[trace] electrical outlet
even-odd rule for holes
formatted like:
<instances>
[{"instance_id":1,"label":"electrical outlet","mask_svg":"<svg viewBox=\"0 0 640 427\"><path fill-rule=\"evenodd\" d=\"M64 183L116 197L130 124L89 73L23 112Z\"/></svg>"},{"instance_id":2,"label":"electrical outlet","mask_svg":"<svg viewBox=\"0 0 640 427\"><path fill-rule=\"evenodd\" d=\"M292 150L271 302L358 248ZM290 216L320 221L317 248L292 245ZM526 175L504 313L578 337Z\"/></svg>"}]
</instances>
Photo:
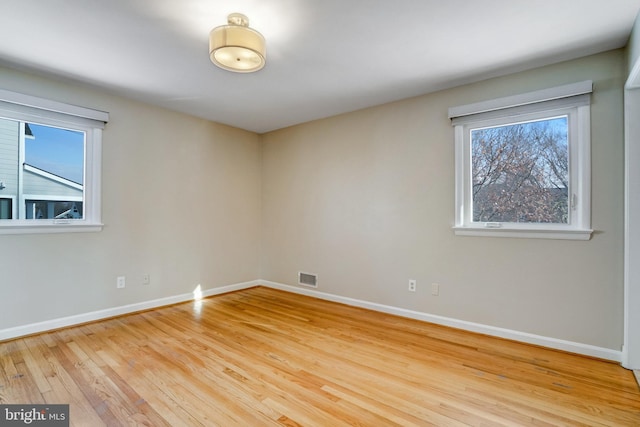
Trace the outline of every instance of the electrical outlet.
<instances>
[{"instance_id":1,"label":"electrical outlet","mask_svg":"<svg viewBox=\"0 0 640 427\"><path fill-rule=\"evenodd\" d=\"M417 283L416 280L412 279L409 280L408 290L412 292L414 292L416 291L416 287Z\"/></svg>"},{"instance_id":2,"label":"electrical outlet","mask_svg":"<svg viewBox=\"0 0 640 427\"><path fill-rule=\"evenodd\" d=\"M142 278L142 281L143 285L149 285L150 283L150 275L148 274L144 274Z\"/></svg>"},{"instance_id":3,"label":"electrical outlet","mask_svg":"<svg viewBox=\"0 0 640 427\"><path fill-rule=\"evenodd\" d=\"M117 287L118 289L125 288L126 284L126 281L125 276L118 276L117 279Z\"/></svg>"},{"instance_id":4,"label":"electrical outlet","mask_svg":"<svg viewBox=\"0 0 640 427\"><path fill-rule=\"evenodd\" d=\"M431 291L432 295L437 296L439 295L439 291L440 285L437 283L432 283L431 286Z\"/></svg>"}]
</instances>

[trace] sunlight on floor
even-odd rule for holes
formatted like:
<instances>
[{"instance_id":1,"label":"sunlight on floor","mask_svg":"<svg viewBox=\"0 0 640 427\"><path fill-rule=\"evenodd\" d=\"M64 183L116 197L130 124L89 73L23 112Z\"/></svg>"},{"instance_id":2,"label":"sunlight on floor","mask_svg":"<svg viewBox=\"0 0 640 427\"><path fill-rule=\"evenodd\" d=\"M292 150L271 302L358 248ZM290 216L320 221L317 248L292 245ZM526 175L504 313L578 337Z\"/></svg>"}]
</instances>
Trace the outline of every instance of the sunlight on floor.
<instances>
[{"instance_id":1,"label":"sunlight on floor","mask_svg":"<svg viewBox=\"0 0 640 427\"><path fill-rule=\"evenodd\" d=\"M199 320L201 312L202 304L202 298L203 296L200 283L199 283L193 292L194 304L194 313Z\"/></svg>"},{"instance_id":2,"label":"sunlight on floor","mask_svg":"<svg viewBox=\"0 0 640 427\"><path fill-rule=\"evenodd\" d=\"M199 283L195 289L194 289L193 293L194 299L195 301L199 301L201 300L203 295L202 294L201 286Z\"/></svg>"}]
</instances>

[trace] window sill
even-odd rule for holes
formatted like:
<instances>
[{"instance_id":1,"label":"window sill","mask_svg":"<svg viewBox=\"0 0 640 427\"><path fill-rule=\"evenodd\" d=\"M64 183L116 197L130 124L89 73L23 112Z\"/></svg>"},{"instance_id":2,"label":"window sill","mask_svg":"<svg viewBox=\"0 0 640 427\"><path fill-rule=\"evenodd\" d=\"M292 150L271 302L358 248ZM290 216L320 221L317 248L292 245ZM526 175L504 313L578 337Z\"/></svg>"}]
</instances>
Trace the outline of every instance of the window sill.
<instances>
[{"instance_id":1,"label":"window sill","mask_svg":"<svg viewBox=\"0 0 640 427\"><path fill-rule=\"evenodd\" d=\"M103 224L97 223L93 223L89 224L85 223L77 224L60 223L56 224L46 223L48 224L22 224L0 225L0 235L5 234L39 234L62 233L95 232L102 231Z\"/></svg>"},{"instance_id":2,"label":"window sill","mask_svg":"<svg viewBox=\"0 0 640 427\"><path fill-rule=\"evenodd\" d=\"M453 227L455 235L467 236L501 237L524 238L550 239L569 240L590 240L593 230L587 229L531 229L509 228L462 227L462 226Z\"/></svg>"}]
</instances>

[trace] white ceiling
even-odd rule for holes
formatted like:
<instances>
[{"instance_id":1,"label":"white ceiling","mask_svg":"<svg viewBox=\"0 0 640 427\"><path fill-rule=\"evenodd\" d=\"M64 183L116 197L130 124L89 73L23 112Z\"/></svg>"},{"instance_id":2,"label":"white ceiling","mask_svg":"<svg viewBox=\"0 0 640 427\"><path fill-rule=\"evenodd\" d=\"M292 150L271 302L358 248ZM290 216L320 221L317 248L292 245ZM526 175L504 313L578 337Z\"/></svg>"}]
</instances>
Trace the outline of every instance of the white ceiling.
<instances>
[{"instance_id":1,"label":"white ceiling","mask_svg":"<svg viewBox=\"0 0 640 427\"><path fill-rule=\"evenodd\" d=\"M625 46L640 6L639 0L236 0L0 0L0 64L53 74L103 88L132 98L259 133L492 77ZM208 33L213 27L225 24L228 13L239 12L249 16L250 26L261 32L267 40L267 66L255 74L238 74L224 71L211 64L208 55Z\"/></svg>"}]
</instances>

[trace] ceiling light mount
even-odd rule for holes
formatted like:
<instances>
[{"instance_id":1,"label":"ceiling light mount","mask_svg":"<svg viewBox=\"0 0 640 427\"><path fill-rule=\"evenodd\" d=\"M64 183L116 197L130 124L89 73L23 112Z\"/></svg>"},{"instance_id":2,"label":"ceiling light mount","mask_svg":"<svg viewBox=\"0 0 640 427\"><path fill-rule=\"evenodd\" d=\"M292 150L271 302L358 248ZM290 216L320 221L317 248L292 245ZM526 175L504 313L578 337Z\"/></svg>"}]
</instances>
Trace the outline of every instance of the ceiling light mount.
<instances>
[{"instance_id":1,"label":"ceiling light mount","mask_svg":"<svg viewBox=\"0 0 640 427\"><path fill-rule=\"evenodd\" d=\"M255 72L263 68L266 62L266 56L265 39L259 32L249 27L249 20L245 15L238 13L233 13L228 16L228 25L219 26L211 30L209 37L209 47L210 59L214 64L223 69L234 72L245 73Z\"/></svg>"}]
</instances>

